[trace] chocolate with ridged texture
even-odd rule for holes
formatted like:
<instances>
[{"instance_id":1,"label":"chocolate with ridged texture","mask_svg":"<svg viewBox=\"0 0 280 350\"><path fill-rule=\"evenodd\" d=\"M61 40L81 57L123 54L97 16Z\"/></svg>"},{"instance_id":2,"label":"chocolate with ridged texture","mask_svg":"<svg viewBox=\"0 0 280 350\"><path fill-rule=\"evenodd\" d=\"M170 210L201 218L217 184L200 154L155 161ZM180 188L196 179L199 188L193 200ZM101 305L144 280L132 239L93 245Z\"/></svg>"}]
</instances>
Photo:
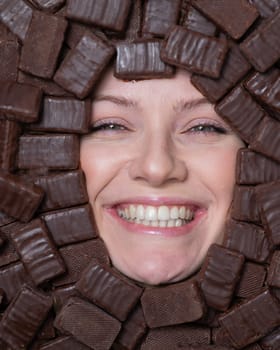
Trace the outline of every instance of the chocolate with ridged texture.
<instances>
[{"instance_id":1,"label":"chocolate with ridged texture","mask_svg":"<svg viewBox=\"0 0 280 350\"><path fill-rule=\"evenodd\" d=\"M65 4L65 0L28 0L31 1L33 5L39 8L40 10L48 12L55 12L58 10Z\"/></svg>"},{"instance_id":2,"label":"chocolate with ridged texture","mask_svg":"<svg viewBox=\"0 0 280 350\"><path fill-rule=\"evenodd\" d=\"M0 81L5 81L9 80L11 81L15 81L17 80L18 72L18 66L20 55L20 46L17 40L16 39L12 40L7 39L3 37L0 32Z\"/></svg>"},{"instance_id":3,"label":"chocolate with ridged texture","mask_svg":"<svg viewBox=\"0 0 280 350\"><path fill-rule=\"evenodd\" d=\"M160 37L164 37L169 31L173 25L176 25L179 19L180 9L181 0L164 0L159 2L158 0L148 0L145 2L142 21L142 34Z\"/></svg>"},{"instance_id":4,"label":"chocolate with ridged texture","mask_svg":"<svg viewBox=\"0 0 280 350\"><path fill-rule=\"evenodd\" d=\"M5 311L4 315L0 323L0 337L14 349L26 349L27 347L34 337L36 333L47 316L52 304L51 298L40 292L32 288L25 286L21 290Z\"/></svg>"},{"instance_id":5,"label":"chocolate with ridged texture","mask_svg":"<svg viewBox=\"0 0 280 350\"><path fill-rule=\"evenodd\" d=\"M226 346L231 349L231 345L232 345L228 334L226 330L223 328L219 326L219 327L212 328L212 343L216 345L219 345Z\"/></svg>"},{"instance_id":6,"label":"chocolate with ridged texture","mask_svg":"<svg viewBox=\"0 0 280 350\"><path fill-rule=\"evenodd\" d=\"M146 288L141 298L141 302L146 322L150 328L180 324L189 322L193 322L199 319L204 315L206 310L204 301L200 290L196 282L187 280L188 281L156 288Z\"/></svg>"},{"instance_id":7,"label":"chocolate with ridged texture","mask_svg":"<svg viewBox=\"0 0 280 350\"><path fill-rule=\"evenodd\" d=\"M50 341L46 344L44 344L40 346L40 350L89 350L91 349L87 346L79 342L74 338L70 336L62 336Z\"/></svg>"},{"instance_id":8,"label":"chocolate with ridged texture","mask_svg":"<svg viewBox=\"0 0 280 350\"><path fill-rule=\"evenodd\" d=\"M273 15L273 13L277 11L280 7L280 1L278 0L250 0L250 1L257 9L261 17L266 18L267 18Z\"/></svg>"},{"instance_id":9,"label":"chocolate with ridged texture","mask_svg":"<svg viewBox=\"0 0 280 350\"><path fill-rule=\"evenodd\" d=\"M178 67L184 68L193 72L215 78L220 77L221 70L227 54L228 46L226 40L212 37L196 32L190 30L182 26L175 26L170 32L162 46L161 55L162 60Z\"/></svg>"},{"instance_id":10,"label":"chocolate with ridged texture","mask_svg":"<svg viewBox=\"0 0 280 350\"><path fill-rule=\"evenodd\" d=\"M76 284L76 288L81 294L92 302L99 306L121 321L125 321L127 319L128 315L133 309L139 300L142 293L142 289L121 276L121 275L117 273L107 265L100 264L95 261L92 261L83 272L80 278Z\"/></svg>"},{"instance_id":11,"label":"chocolate with ridged texture","mask_svg":"<svg viewBox=\"0 0 280 350\"><path fill-rule=\"evenodd\" d=\"M240 45L242 51L257 71L264 72L269 69L272 65L276 63L280 57L280 38L278 34L280 30L280 9L274 15L267 19L248 36Z\"/></svg>"},{"instance_id":12,"label":"chocolate with ridged texture","mask_svg":"<svg viewBox=\"0 0 280 350\"><path fill-rule=\"evenodd\" d=\"M278 350L280 347L280 327L278 327L269 334L261 339L259 342L262 350Z\"/></svg>"},{"instance_id":13,"label":"chocolate with ridged texture","mask_svg":"<svg viewBox=\"0 0 280 350\"><path fill-rule=\"evenodd\" d=\"M121 323L98 307L86 301L76 297L77 298L71 298L63 307L57 316L55 322L55 327L61 331L74 336L77 340L93 349L100 350L109 350L111 347L121 328Z\"/></svg>"},{"instance_id":14,"label":"chocolate with ridged texture","mask_svg":"<svg viewBox=\"0 0 280 350\"><path fill-rule=\"evenodd\" d=\"M15 219L11 217L10 217L1 211L0 212L0 227L1 227L10 223L14 221L15 221Z\"/></svg>"},{"instance_id":15,"label":"chocolate with ridged texture","mask_svg":"<svg viewBox=\"0 0 280 350\"><path fill-rule=\"evenodd\" d=\"M74 0L68 0L66 10L66 17L67 17L76 21L90 24L115 31L121 31L125 29L126 24L131 4L131 0L103 0L101 3L100 1L84 0L81 4Z\"/></svg>"},{"instance_id":16,"label":"chocolate with ridged texture","mask_svg":"<svg viewBox=\"0 0 280 350\"><path fill-rule=\"evenodd\" d=\"M91 118L92 110L92 103L90 99L82 100L77 99L73 98L61 98L57 97L45 96L43 101L43 105L41 115L39 121L33 124L28 125L28 129L30 130L50 132L63 132L76 133L83 134L88 132Z\"/></svg>"},{"instance_id":17,"label":"chocolate with ridged texture","mask_svg":"<svg viewBox=\"0 0 280 350\"><path fill-rule=\"evenodd\" d=\"M275 287L280 288L280 252L279 250L275 250L273 254L271 260L268 270L267 285Z\"/></svg>"},{"instance_id":18,"label":"chocolate with ridged texture","mask_svg":"<svg viewBox=\"0 0 280 350\"><path fill-rule=\"evenodd\" d=\"M19 257L13 244L10 238L10 232L25 224L20 223L19 227L17 224L20 221L16 221L1 227L0 232L0 236L3 241L4 239L4 243L1 248L0 263L0 267L19 261Z\"/></svg>"},{"instance_id":19,"label":"chocolate with ridged texture","mask_svg":"<svg viewBox=\"0 0 280 350\"><path fill-rule=\"evenodd\" d=\"M200 273L201 277L200 286L206 301L207 305L217 310L224 311L228 308L232 301L235 288L239 280L245 259L243 255L239 253L215 244L213 244L209 249Z\"/></svg>"},{"instance_id":20,"label":"chocolate with ridged texture","mask_svg":"<svg viewBox=\"0 0 280 350\"><path fill-rule=\"evenodd\" d=\"M209 36L215 36L217 32L217 28L215 24L208 19L192 6L189 6L188 10L181 23L179 24L186 27L191 30L196 31Z\"/></svg>"},{"instance_id":21,"label":"chocolate with ridged texture","mask_svg":"<svg viewBox=\"0 0 280 350\"><path fill-rule=\"evenodd\" d=\"M37 186L32 184L28 184L20 179L17 175L13 175L8 173L0 172L0 191L1 195L0 200L0 208L4 213L17 219L24 222L28 222L33 216L35 212L38 208L42 200L43 196L43 191Z\"/></svg>"},{"instance_id":22,"label":"chocolate with ridged texture","mask_svg":"<svg viewBox=\"0 0 280 350\"><path fill-rule=\"evenodd\" d=\"M226 329L234 346L239 349L255 342L267 334L280 324L280 305L276 298L272 295L270 291L267 290L251 299L239 305L219 318L222 327Z\"/></svg>"},{"instance_id":23,"label":"chocolate with ridged texture","mask_svg":"<svg viewBox=\"0 0 280 350\"><path fill-rule=\"evenodd\" d=\"M124 79L137 79L158 78L171 77L174 73L174 69L170 66L161 60L160 55L161 42L157 40L143 40L131 43L121 43L117 44L117 56L114 74L117 78Z\"/></svg>"},{"instance_id":24,"label":"chocolate with ridged texture","mask_svg":"<svg viewBox=\"0 0 280 350\"><path fill-rule=\"evenodd\" d=\"M35 87L28 84L22 84L10 81L1 82L0 98L0 113L6 117L12 119L25 123L35 122L38 118L41 102L42 96L42 92L40 88Z\"/></svg>"},{"instance_id":25,"label":"chocolate with ridged texture","mask_svg":"<svg viewBox=\"0 0 280 350\"><path fill-rule=\"evenodd\" d=\"M0 21L9 28L9 30L13 33L22 41L24 40L29 27L33 12L33 9L29 6L28 6L26 2L22 0L0 0Z\"/></svg>"},{"instance_id":26,"label":"chocolate with ridged texture","mask_svg":"<svg viewBox=\"0 0 280 350\"><path fill-rule=\"evenodd\" d=\"M240 85L236 87L228 94L215 106L215 110L220 116L226 120L229 124L239 135L245 142L249 143L254 135L262 119L264 118L265 114L264 110L257 103L247 91Z\"/></svg>"},{"instance_id":27,"label":"chocolate with ridged texture","mask_svg":"<svg viewBox=\"0 0 280 350\"><path fill-rule=\"evenodd\" d=\"M236 178L236 182L241 185L256 185L270 182L278 180L280 177L280 167L279 163L273 160L253 151L249 149L244 148L239 150L237 155Z\"/></svg>"},{"instance_id":28,"label":"chocolate with ridged texture","mask_svg":"<svg viewBox=\"0 0 280 350\"><path fill-rule=\"evenodd\" d=\"M91 206L87 205L85 206L81 206L55 211L48 212L40 216L44 221L51 235L53 240L58 247L64 245L78 242L94 238L97 236L94 223Z\"/></svg>"},{"instance_id":29,"label":"chocolate with ridged texture","mask_svg":"<svg viewBox=\"0 0 280 350\"><path fill-rule=\"evenodd\" d=\"M87 32L92 33L93 31L91 26L82 23L74 22L72 22L72 21L68 23L68 27L65 38L65 42L71 50L72 49L73 49ZM98 32L95 28L94 33Z\"/></svg>"},{"instance_id":30,"label":"chocolate with ridged texture","mask_svg":"<svg viewBox=\"0 0 280 350\"><path fill-rule=\"evenodd\" d=\"M239 49L238 45L229 40L229 48L228 53L219 78L215 79L197 74L193 74L191 77L191 81L194 86L205 96L212 102L214 103L221 99L227 92L247 74L251 66Z\"/></svg>"},{"instance_id":31,"label":"chocolate with ridged texture","mask_svg":"<svg viewBox=\"0 0 280 350\"><path fill-rule=\"evenodd\" d=\"M70 284L64 285L58 288L52 289L53 306L56 313L60 312L59 311L69 298L80 295L76 288L74 283L72 284Z\"/></svg>"},{"instance_id":32,"label":"chocolate with ridged texture","mask_svg":"<svg viewBox=\"0 0 280 350\"><path fill-rule=\"evenodd\" d=\"M88 96L103 71L113 56L115 51L114 47L93 34L87 32L73 49L67 54L55 74L54 81L60 85L66 90L71 92L79 98L84 98Z\"/></svg>"},{"instance_id":33,"label":"chocolate with ridged texture","mask_svg":"<svg viewBox=\"0 0 280 350\"><path fill-rule=\"evenodd\" d=\"M236 220L252 222L259 223L260 221L260 215L258 206L256 200L256 192L254 186L235 186L231 210L231 214L232 218Z\"/></svg>"},{"instance_id":34,"label":"chocolate with ridged texture","mask_svg":"<svg viewBox=\"0 0 280 350\"><path fill-rule=\"evenodd\" d=\"M17 231L11 233L11 238L15 246L20 258L33 281L37 286L65 272L65 266L63 261L50 237L46 227L42 220L38 219L35 219L22 228Z\"/></svg>"},{"instance_id":35,"label":"chocolate with ridged texture","mask_svg":"<svg viewBox=\"0 0 280 350\"><path fill-rule=\"evenodd\" d=\"M9 171L13 171L15 167L15 159L17 150L18 140L21 131L21 127L19 123L10 120L0 119L0 136L1 134L0 143L0 168Z\"/></svg>"},{"instance_id":36,"label":"chocolate with ridged texture","mask_svg":"<svg viewBox=\"0 0 280 350\"><path fill-rule=\"evenodd\" d=\"M20 69L33 75L45 78L51 78L55 71L59 54L63 44L64 36L67 26L67 21L59 16L51 15L40 12L34 12L29 28L24 40L24 44L21 51L21 55L19 67Z\"/></svg>"},{"instance_id":37,"label":"chocolate with ridged texture","mask_svg":"<svg viewBox=\"0 0 280 350\"><path fill-rule=\"evenodd\" d=\"M226 226L225 231L225 235L224 239L223 244L226 248L236 251L244 255L247 259L255 262L262 263L266 262L270 254L272 248L267 235L262 227L257 225L232 220L228 220Z\"/></svg>"},{"instance_id":38,"label":"chocolate with ridged texture","mask_svg":"<svg viewBox=\"0 0 280 350\"><path fill-rule=\"evenodd\" d=\"M259 16L258 12L254 6L245 0L237 0L233 1L223 0L219 0L218 2L214 2L206 0L192 0L192 4L199 10L203 13L219 26L222 30L227 32L233 39L238 39L247 31L257 18Z\"/></svg>"},{"instance_id":39,"label":"chocolate with ridged texture","mask_svg":"<svg viewBox=\"0 0 280 350\"><path fill-rule=\"evenodd\" d=\"M56 170L77 169L79 164L79 139L77 135L73 134L47 134L45 135L24 135L19 138L19 145L17 165L18 169L47 169Z\"/></svg>"}]
</instances>

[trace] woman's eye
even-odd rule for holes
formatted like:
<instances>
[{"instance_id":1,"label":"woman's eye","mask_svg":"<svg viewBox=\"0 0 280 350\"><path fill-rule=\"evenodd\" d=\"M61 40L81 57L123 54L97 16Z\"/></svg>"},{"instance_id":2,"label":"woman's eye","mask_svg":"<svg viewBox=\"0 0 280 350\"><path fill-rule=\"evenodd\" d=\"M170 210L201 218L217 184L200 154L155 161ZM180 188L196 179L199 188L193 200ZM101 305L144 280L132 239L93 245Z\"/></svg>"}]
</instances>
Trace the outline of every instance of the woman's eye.
<instances>
[{"instance_id":1,"label":"woman's eye","mask_svg":"<svg viewBox=\"0 0 280 350\"><path fill-rule=\"evenodd\" d=\"M190 132L207 133L214 133L223 134L227 134L227 130L224 128L220 126L212 124L201 124L194 126L189 129Z\"/></svg>"},{"instance_id":2,"label":"woman's eye","mask_svg":"<svg viewBox=\"0 0 280 350\"><path fill-rule=\"evenodd\" d=\"M92 132L105 131L118 131L127 130L127 128L123 125L117 123L109 122L108 123L104 123L95 125L92 126L91 129Z\"/></svg>"}]
</instances>

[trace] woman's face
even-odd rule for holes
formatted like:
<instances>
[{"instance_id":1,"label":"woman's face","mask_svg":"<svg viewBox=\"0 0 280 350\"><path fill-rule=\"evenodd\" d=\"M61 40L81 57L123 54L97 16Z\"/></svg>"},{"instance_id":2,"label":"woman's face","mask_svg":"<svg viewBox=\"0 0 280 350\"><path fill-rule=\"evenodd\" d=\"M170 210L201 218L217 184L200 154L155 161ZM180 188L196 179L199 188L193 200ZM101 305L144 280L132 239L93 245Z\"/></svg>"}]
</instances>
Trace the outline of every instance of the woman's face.
<instances>
[{"instance_id":1,"label":"woman's face","mask_svg":"<svg viewBox=\"0 0 280 350\"><path fill-rule=\"evenodd\" d=\"M99 232L107 247L113 264L118 270L135 280L150 284L155 284L175 282L185 278L196 271L203 261L210 244L221 241L225 221L231 201L234 183L235 163L237 150L243 145L241 141L215 112L212 105L192 86L188 73L179 70L174 78L124 82L113 77L112 72L108 72L96 91L93 105L92 122L92 132L83 138L81 149L81 164L86 176L88 192Z\"/></svg>"}]
</instances>

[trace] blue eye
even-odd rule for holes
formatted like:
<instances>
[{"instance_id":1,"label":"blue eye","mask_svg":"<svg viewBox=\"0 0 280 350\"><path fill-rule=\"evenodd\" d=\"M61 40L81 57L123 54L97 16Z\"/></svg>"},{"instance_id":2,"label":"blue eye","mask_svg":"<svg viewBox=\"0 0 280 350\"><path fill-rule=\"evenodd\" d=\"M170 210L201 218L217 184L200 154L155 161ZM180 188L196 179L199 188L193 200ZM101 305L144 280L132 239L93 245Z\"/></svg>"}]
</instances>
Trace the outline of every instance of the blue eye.
<instances>
[{"instance_id":1,"label":"blue eye","mask_svg":"<svg viewBox=\"0 0 280 350\"><path fill-rule=\"evenodd\" d=\"M212 124L199 124L189 129L190 132L208 133L214 133L223 134L227 134L227 130L224 128L223 127Z\"/></svg>"}]
</instances>

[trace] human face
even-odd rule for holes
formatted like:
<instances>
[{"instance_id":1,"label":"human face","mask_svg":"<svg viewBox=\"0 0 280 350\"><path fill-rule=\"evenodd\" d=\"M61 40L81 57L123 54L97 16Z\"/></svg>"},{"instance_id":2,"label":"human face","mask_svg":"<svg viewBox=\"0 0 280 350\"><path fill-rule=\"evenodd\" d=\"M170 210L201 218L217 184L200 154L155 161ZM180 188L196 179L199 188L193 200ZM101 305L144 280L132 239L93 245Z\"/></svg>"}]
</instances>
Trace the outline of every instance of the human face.
<instances>
[{"instance_id":1,"label":"human face","mask_svg":"<svg viewBox=\"0 0 280 350\"><path fill-rule=\"evenodd\" d=\"M154 285L179 281L194 273L202 263L210 244L221 241L226 218L232 198L236 154L242 143L229 127L215 112L212 105L192 86L188 72L178 71L174 78L124 82L113 77L112 72L108 72L96 91L93 107L92 120L92 132L83 138L81 148L81 164L86 176L88 193L100 235L107 246L112 263L118 270L135 280Z\"/></svg>"}]
</instances>

